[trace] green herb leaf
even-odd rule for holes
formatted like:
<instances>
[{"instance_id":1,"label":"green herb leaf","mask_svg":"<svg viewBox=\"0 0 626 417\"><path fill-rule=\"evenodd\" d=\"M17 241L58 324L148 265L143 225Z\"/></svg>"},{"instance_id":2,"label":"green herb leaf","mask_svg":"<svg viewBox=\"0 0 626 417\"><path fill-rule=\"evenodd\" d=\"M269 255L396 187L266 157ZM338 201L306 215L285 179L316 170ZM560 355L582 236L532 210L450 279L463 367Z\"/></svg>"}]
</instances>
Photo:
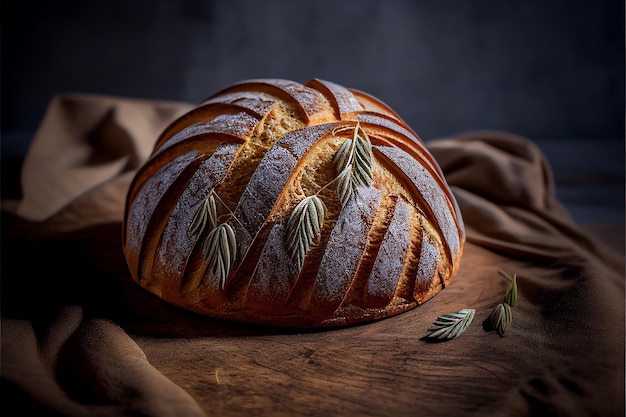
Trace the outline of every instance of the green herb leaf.
<instances>
[{"instance_id":1,"label":"green herb leaf","mask_svg":"<svg viewBox=\"0 0 626 417\"><path fill-rule=\"evenodd\" d=\"M321 199L316 195L312 195L305 198L294 208L286 224L286 238L287 250L291 258L299 269L302 267L306 254L315 240L319 239L321 232L321 228L324 221L325 211L325 206Z\"/></svg>"},{"instance_id":2,"label":"green herb leaf","mask_svg":"<svg viewBox=\"0 0 626 417\"><path fill-rule=\"evenodd\" d=\"M508 304L510 307L514 307L517 297L517 293L516 274L514 274L512 278L511 282L504 296L504 303Z\"/></svg>"},{"instance_id":3,"label":"green herb leaf","mask_svg":"<svg viewBox=\"0 0 626 417\"><path fill-rule=\"evenodd\" d=\"M348 165L338 174L337 179L337 191L339 198L344 206L350 198L354 187L352 180L352 165Z\"/></svg>"},{"instance_id":4,"label":"green herb leaf","mask_svg":"<svg viewBox=\"0 0 626 417\"><path fill-rule=\"evenodd\" d=\"M428 330L429 333L428 338L439 339L451 339L460 335L469 325L473 319L475 313L475 309L462 309L462 310L452 313L442 315L438 317Z\"/></svg>"},{"instance_id":5,"label":"green herb leaf","mask_svg":"<svg viewBox=\"0 0 626 417\"><path fill-rule=\"evenodd\" d=\"M196 241L200 235L201 235L208 224L211 229L215 228L217 225L217 220L218 216L217 211L217 204L214 191L212 189L208 195L198 207L190 224L188 229L192 236Z\"/></svg>"},{"instance_id":6,"label":"green herb leaf","mask_svg":"<svg viewBox=\"0 0 626 417\"><path fill-rule=\"evenodd\" d=\"M334 157L333 161L338 177L337 191L342 205L345 205L358 186L370 187L373 182L373 155L371 143L366 133L357 125L354 129L354 135L352 139L346 139L336 153ZM364 135L359 137L359 131Z\"/></svg>"},{"instance_id":7,"label":"green herb leaf","mask_svg":"<svg viewBox=\"0 0 626 417\"><path fill-rule=\"evenodd\" d=\"M490 319L492 327L501 335L499 336L504 336L512 322L512 313L511 306L506 303L501 303L496 306L490 315Z\"/></svg>"},{"instance_id":8,"label":"green herb leaf","mask_svg":"<svg viewBox=\"0 0 626 417\"><path fill-rule=\"evenodd\" d=\"M229 274L233 263L236 257L237 251L236 239L234 231L228 223L222 223L210 231L203 244L203 256L207 264L208 270L210 277L218 280L221 289L224 289L226 280Z\"/></svg>"}]
</instances>

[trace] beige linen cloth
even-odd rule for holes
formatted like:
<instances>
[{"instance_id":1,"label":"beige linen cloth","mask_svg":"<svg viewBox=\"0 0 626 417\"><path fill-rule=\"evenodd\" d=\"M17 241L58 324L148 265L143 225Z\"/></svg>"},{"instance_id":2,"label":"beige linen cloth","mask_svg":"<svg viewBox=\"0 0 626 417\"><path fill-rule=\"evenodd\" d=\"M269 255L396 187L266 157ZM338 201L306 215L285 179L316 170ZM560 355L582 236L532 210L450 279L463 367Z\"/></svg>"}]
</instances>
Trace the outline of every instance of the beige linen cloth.
<instances>
[{"instance_id":1,"label":"beige linen cloth","mask_svg":"<svg viewBox=\"0 0 626 417\"><path fill-rule=\"evenodd\" d=\"M129 416L361 415L490 416L552 415L557 416L624 416L624 259L581 231L555 197L550 168L540 151L526 138L498 132L476 132L426 143L444 171L461 208L468 237L459 273L443 291L423 305L398 316L359 326L317 332L253 327L211 320L170 306L135 285L127 271L121 247L121 225L127 188L136 170L149 155L158 134L172 120L192 108L192 104L67 93L52 100L24 162L21 175L22 199L3 202L2 286L2 415ZM435 316L464 308L476 308L475 319L460 337L444 343L430 343L423 339ZM509 283L497 273L517 274L519 293L510 330L503 338L485 324L491 311L500 301Z\"/></svg>"}]
</instances>

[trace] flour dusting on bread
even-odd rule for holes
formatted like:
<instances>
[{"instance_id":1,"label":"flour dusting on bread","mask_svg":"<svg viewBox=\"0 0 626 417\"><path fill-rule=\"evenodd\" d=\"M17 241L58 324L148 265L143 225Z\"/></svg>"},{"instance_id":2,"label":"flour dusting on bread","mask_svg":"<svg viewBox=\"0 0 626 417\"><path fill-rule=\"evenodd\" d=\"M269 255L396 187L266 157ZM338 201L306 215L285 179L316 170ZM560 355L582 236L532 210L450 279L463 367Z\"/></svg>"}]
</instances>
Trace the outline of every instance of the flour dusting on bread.
<instances>
[{"instance_id":1,"label":"flour dusting on bread","mask_svg":"<svg viewBox=\"0 0 626 417\"><path fill-rule=\"evenodd\" d=\"M301 327L328 327L360 323L395 315L424 303L444 288L458 270L466 237L460 211L438 165L414 131L387 105L366 93L316 78L304 84L280 79L244 80L213 94L188 113L173 121L156 140L153 154L135 176L128 193L124 222L123 248L132 277L140 285L171 304L211 317L261 325ZM318 211L302 213L300 222L287 224L296 207ZM207 221L206 205L210 196L211 221ZM297 260L292 254L294 241L300 251ZM297 206L306 200L316 203Z\"/></svg>"}]
</instances>

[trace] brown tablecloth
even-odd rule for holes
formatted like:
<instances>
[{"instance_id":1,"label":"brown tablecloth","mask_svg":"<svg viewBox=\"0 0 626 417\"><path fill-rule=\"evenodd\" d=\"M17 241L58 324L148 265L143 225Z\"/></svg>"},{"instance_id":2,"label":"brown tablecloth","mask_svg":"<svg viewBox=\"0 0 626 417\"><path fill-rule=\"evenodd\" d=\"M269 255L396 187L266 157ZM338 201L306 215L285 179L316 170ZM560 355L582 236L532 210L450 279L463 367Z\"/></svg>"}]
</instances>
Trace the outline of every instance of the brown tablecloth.
<instances>
[{"instance_id":1,"label":"brown tablecloth","mask_svg":"<svg viewBox=\"0 0 626 417\"><path fill-rule=\"evenodd\" d=\"M126 190L135 171L148 156L160 131L174 118L192 108L192 104L85 95L60 95L52 100L26 158L21 176L23 195L19 201L3 201L2 290L2 415L22 414L77 416L326 415L343 416L421 415L430 416L495 415L624 416L624 258L600 244L577 225L555 197L550 168L536 146L526 138L499 132L474 132L426 143L442 168L458 200L468 235L460 271L447 288L422 306L398 316L364 325L318 332L254 327L217 321L186 312L165 303L135 285L128 274L121 248L121 226ZM423 339L435 316L464 308L476 308L475 320L460 337L444 343L430 343ZM508 283L497 271L517 274L519 294L509 331L503 338L484 324L492 309L500 302Z\"/></svg>"}]
</instances>

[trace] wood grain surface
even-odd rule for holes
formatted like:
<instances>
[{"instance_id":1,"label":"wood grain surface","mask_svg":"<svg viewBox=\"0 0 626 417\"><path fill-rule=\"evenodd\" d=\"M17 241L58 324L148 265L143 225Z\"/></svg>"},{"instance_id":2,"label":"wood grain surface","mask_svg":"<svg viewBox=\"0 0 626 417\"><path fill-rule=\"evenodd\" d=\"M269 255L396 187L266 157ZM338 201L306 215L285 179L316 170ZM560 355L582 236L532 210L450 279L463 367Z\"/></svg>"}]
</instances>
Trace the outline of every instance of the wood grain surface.
<instances>
[{"instance_id":1,"label":"wood grain surface","mask_svg":"<svg viewBox=\"0 0 626 417\"><path fill-rule=\"evenodd\" d=\"M538 291L538 281L551 278L542 268L502 257L470 244L466 250L460 272L445 290L420 307L401 315L365 325L319 332L305 332L239 327L219 327L215 333L193 338L172 338L134 337L153 365L192 395L209 415L231 416L252 415L266 416L321 415L345 416L456 415L487 415L492 411L506 409L532 413L533 403L538 409L550 404L567 407L568 397L580 399L582 393L589 395L597 389L579 376L599 371L580 366L586 355L593 355L594 362L603 360L590 338L587 343L577 342L577 352L566 352L560 338L582 339L560 329L568 320L556 319L553 339L547 321L541 320L537 302L549 296ZM513 315L513 326L504 338L483 325L492 308L500 302L508 284L498 273L499 269L518 274L520 293ZM427 328L438 315L463 308L476 308L476 314L472 323L460 337L446 342L431 343L424 340Z\"/></svg>"}]
</instances>

